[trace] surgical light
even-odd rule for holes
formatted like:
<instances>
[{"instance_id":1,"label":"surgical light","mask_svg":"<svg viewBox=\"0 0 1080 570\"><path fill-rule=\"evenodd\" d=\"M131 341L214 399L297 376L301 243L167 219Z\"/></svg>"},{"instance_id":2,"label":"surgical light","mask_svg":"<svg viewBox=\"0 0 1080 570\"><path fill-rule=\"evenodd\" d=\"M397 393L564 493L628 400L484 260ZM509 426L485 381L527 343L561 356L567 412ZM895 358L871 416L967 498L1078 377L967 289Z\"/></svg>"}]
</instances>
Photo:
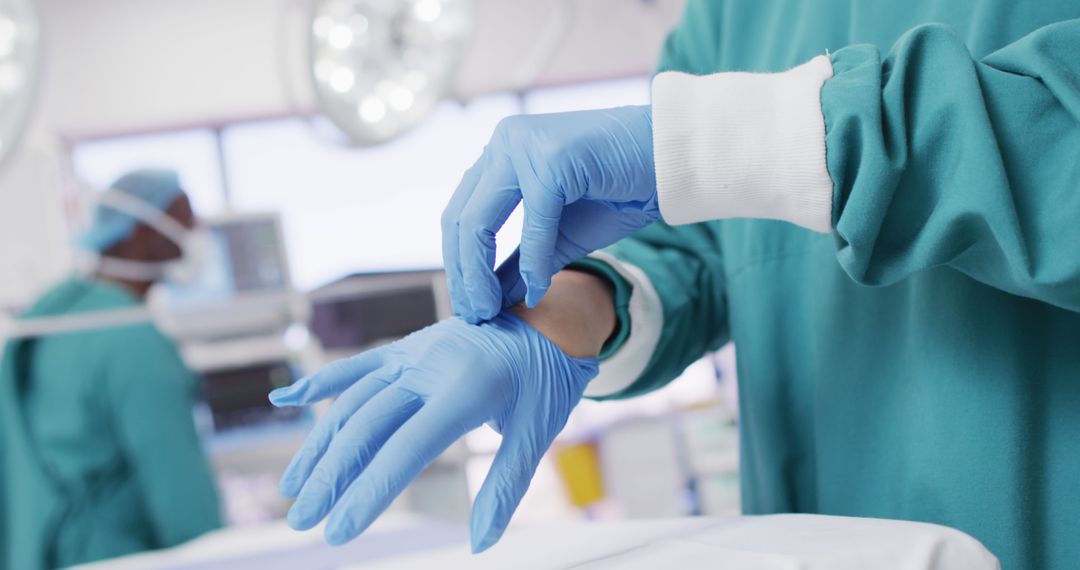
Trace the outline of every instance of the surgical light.
<instances>
[{"instance_id":1,"label":"surgical light","mask_svg":"<svg viewBox=\"0 0 1080 570\"><path fill-rule=\"evenodd\" d=\"M375 97L368 97L361 102L359 109L359 114L362 120L367 123L377 123L383 119L386 115L386 106L381 100Z\"/></svg>"},{"instance_id":2,"label":"surgical light","mask_svg":"<svg viewBox=\"0 0 1080 570\"><path fill-rule=\"evenodd\" d=\"M355 75L349 68L339 68L330 76L330 85L333 90L339 93L345 93L352 89L355 83Z\"/></svg>"},{"instance_id":3,"label":"surgical light","mask_svg":"<svg viewBox=\"0 0 1080 570\"><path fill-rule=\"evenodd\" d=\"M0 165L11 155L22 132L29 113L35 83L38 54L38 32L37 23L31 0L0 0Z\"/></svg>"},{"instance_id":4,"label":"surgical light","mask_svg":"<svg viewBox=\"0 0 1080 570\"><path fill-rule=\"evenodd\" d=\"M308 66L321 112L327 117L357 145L373 145L386 141L418 124L448 91L470 27L470 0L314 0L310 23Z\"/></svg>"}]
</instances>

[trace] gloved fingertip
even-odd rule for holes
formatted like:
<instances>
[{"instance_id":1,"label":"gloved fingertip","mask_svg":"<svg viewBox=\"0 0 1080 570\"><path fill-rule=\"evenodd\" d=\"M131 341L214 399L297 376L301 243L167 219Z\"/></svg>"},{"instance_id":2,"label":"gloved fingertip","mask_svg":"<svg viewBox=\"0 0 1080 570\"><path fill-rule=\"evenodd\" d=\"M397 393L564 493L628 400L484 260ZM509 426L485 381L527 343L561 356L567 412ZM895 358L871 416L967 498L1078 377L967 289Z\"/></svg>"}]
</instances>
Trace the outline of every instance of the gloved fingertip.
<instances>
[{"instance_id":1,"label":"gloved fingertip","mask_svg":"<svg viewBox=\"0 0 1080 570\"><path fill-rule=\"evenodd\" d=\"M274 406L283 407L296 406L300 404L299 398L302 393L304 386L306 386L306 377L288 386L276 389L269 393L269 400Z\"/></svg>"},{"instance_id":2,"label":"gloved fingertip","mask_svg":"<svg viewBox=\"0 0 1080 570\"><path fill-rule=\"evenodd\" d=\"M535 308L546 293L546 288L541 288L537 286L530 286L527 292L525 302L527 307L531 308Z\"/></svg>"},{"instance_id":3,"label":"gloved fingertip","mask_svg":"<svg viewBox=\"0 0 1080 570\"><path fill-rule=\"evenodd\" d=\"M550 280L545 282L537 278L535 273L522 271L522 277L526 287L525 302L528 307L532 308L536 306L545 294L550 284Z\"/></svg>"},{"instance_id":4,"label":"gloved fingertip","mask_svg":"<svg viewBox=\"0 0 1080 570\"><path fill-rule=\"evenodd\" d=\"M501 306L498 307L494 306L487 306L478 312L479 322L484 322L489 321L497 316L501 309Z\"/></svg>"},{"instance_id":5,"label":"gloved fingertip","mask_svg":"<svg viewBox=\"0 0 1080 570\"><path fill-rule=\"evenodd\" d=\"M473 532L471 535L471 550L473 554L478 554L487 550L500 540L502 533L502 529L489 528L481 533Z\"/></svg>"},{"instance_id":6,"label":"gloved fingertip","mask_svg":"<svg viewBox=\"0 0 1080 570\"><path fill-rule=\"evenodd\" d=\"M478 496L473 506L472 515L470 519L470 532L472 553L477 554L489 548L498 541L507 523L499 514L498 500L493 500L493 494L481 492Z\"/></svg>"},{"instance_id":7,"label":"gloved fingertip","mask_svg":"<svg viewBox=\"0 0 1080 570\"><path fill-rule=\"evenodd\" d=\"M452 299L451 306L451 310L453 314L459 316L464 317L470 313L468 305L455 299Z\"/></svg>"},{"instance_id":8,"label":"gloved fingertip","mask_svg":"<svg viewBox=\"0 0 1080 570\"><path fill-rule=\"evenodd\" d=\"M471 541L471 553L475 555L483 552L489 548L490 544L483 538L478 538L474 536Z\"/></svg>"},{"instance_id":9,"label":"gloved fingertip","mask_svg":"<svg viewBox=\"0 0 1080 570\"><path fill-rule=\"evenodd\" d=\"M478 303L474 302L471 310L466 313L462 314L462 318L471 324L478 324L490 320L501 311L500 300L491 299L489 302Z\"/></svg>"},{"instance_id":10,"label":"gloved fingertip","mask_svg":"<svg viewBox=\"0 0 1080 570\"><path fill-rule=\"evenodd\" d=\"M308 530L320 522L326 515L330 505L329 490L316 483L304 484L287 515L287 519L291 527L297 530Z\"/></svg>"},{"instance_id":11,"label":"gloved fingertip","mask_svg":"<svg viewBox=\"0 0 1080 570\"><path fill-rule=\"evenodd\" d=\"M480 318L480 316L473 313L466 313L461 315L460 315L462 319L466 321L467 323L475 325L480 323L483 319Z\"/></svg>"},{"instance_id":12,"label":"gloved fingertip","mask_svg":"<svg viewBox=\"0 0 1080 570\"><path fill-rule=\"evenodd\" d=\"M293 529L300 531L307 530L313 527L317 522L310 521L310 517L304 511L305 509L297 501L289 510L286 517L287 524Z\"/></svg>"},{"instance_id":13,"label":"gloved fingertip","mask_svg":"<svg viewBox=\"0 0 1080 570\"><path fill-rule=\"evenodd\" d=\"M366 527L362 528L356 528L353 520L347 516L344 516L332 514L327 523L324 534L326 542L333 546L339 546L345 544L359 535Z\"/></svg>"},{"instance_id":14,"label":"gloved fingertip","mask_svg":"<svg viewBox=\"0 0 1080 570\"><path fill-rule=\"evenodd\" d=\"M271 403L275 404L275 405L288 395L289 387L281 387L283 388L278 388L270 392L268 397Z\"/></svg>"},{"instance_id":15,"label":"gloved fingertip","mask_svg":"<svg viewBox=\"0 0 1080 570\"><path fill-rule=\"evenodd\" d=\"M332 546L340 546L348 542L352 537L345 533L339 531L333 532L328 528L327 532L325 534L325 539L328 544Z\"/></svg>"}]
</instances>

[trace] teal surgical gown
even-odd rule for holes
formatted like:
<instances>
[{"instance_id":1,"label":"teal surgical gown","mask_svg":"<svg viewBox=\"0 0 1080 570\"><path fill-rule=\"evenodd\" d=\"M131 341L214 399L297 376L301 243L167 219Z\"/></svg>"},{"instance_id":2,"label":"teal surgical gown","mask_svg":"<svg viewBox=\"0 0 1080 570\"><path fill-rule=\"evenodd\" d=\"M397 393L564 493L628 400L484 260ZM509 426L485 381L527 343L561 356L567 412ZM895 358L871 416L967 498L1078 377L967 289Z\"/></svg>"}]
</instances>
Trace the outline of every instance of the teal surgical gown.
<instances>
[{"instance_id":1,"label":"teal surgical gown","mask_svg":"<svg viewBox=\"0 0 1080 570\"><path fill-rule=\"evenodd\" d=\"M183 364L173 344L149 323L12 341L6 348L0 366L0 439L3 464L0 470L0 567L25 570L68 565L178 544L221 525L218 500L211 472L194 429L192 413L195 378ZM101 282L71 278L50 291L27 313L27 317L63 315L136 306L139 301L123 289Z\"/></svg>"},{"instance_id":2,"label":"teal surgical gown","mask_svg":"<svg viewBox=\"0 0 1080 570\"><path fill-rule=\"evenodd\" d=\"M657 224L607 249L607 254L642 271L662 304L662 329L643 374L613 397L627 397L659 388L708 351L734 341L740 386L742 502L745 513L805 512L934 522L968 532L995 552L1006 569L1080 569L1080 2L1059 0L756 1L690 0L683 19L666 41L659 68L701 74L734 70L777 73L827 52L835 74L821 88L828 170L834 185L832 232L821 235L780 221L740 219L676 226ZM610 276L624 305L634 285L609 262L591 258L580 265ZM606 353L615 353L631 334L631 314L620 305L620 331Z\"/></svg>"}]
</instances>

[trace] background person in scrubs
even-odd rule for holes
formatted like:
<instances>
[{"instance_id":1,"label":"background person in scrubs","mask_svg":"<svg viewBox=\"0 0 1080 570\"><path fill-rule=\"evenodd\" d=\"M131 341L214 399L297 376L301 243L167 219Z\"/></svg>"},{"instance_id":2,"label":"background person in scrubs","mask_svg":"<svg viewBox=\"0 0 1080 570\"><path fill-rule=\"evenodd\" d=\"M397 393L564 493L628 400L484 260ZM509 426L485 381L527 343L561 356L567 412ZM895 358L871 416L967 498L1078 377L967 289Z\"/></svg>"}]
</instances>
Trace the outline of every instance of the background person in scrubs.
<instances>
[{"instance_id":1,"label":"background person in scrubs","mask_svg":"<svg viewBox=\"0 0 1080 570\"><path fill-rule=\"evenodd\" d=\"M742 507L747 514L794 512L926 521L957 528L979 539L1009 568L1075 568L1080 560L1080 138L1080 2L1060 0L758 1L690 0L683 20L665 42L650 106L510 118L500 125L480 160L466 174L443 217L445 263L455 312L469 322L447 320L385 349L344 361L272 397L285 406L342 394L283 478L282 492L298 497L289 521L303 529L327 516L327 537L337 543L360 533L415 473L465 428L487 422L503 431L503 445L473 507L473 549L486 549L500 536L542 454L581 393L594 398L626 398L664 386L703 354L733 340L738 350ZM493 274L494 234L521 200L525 219L519 259ZM378 425L382 433L356 432L353 425ZM566 354L554 352L534 332L540 331ZM582 359L599 355L598 374Z\"/></svg>"},{"instance_id":2,"label":"background person in scrubs","mask_svg":"<svg viewBox=\"0 0 1080 570\"><path fill-rule=\"evenodd\" d=\"M217 491L193 425L192 406L198 382L181 360L175 345L150 323L20 339L6 346L0 370L0 440L4 449L0 478L1 566L27 570L68 565L178 544L221 525ZM42 296L25 317L49 317L135 307L143 303L149 288L182 253L174 234L195 228L195 218L174 172L142 170L120 177L106 194L81 245L100 254L101 262L95 275L67 279Z\"/></svg>"}]
</instances>

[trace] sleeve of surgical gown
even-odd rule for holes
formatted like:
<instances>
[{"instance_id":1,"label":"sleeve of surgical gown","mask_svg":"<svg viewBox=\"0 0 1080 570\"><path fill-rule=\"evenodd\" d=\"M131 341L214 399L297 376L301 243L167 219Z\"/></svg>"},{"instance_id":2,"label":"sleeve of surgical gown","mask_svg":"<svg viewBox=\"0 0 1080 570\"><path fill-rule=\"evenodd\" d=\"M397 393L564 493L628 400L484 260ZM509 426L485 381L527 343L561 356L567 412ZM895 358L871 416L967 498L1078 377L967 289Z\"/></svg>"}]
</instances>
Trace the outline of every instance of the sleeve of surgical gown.
<instances>
[{"instance_id":1,"label":"sleeve of surgical gown","mask_svg":"<svg viewBox=\"0 0 1080 570\"><path fill-rule=\"evenodd\" d=\"M982 58L974 58L953 28L928 24L908 31L884 56L875 46L851 45L779 74L719 73L703 76L664 72L653 80L653 107L658 185L663 219L675 224L741 217L780 219L835 236L838 263L855 282L870 286L889 285L930 267L949 266L988 286L1074 311L1080 309L1080 19L1046 25Z\"/></svg>"},{"instance_id":2,"label":"sleeve of surgical gown","mask_svg":"<svg viewBox=\"0 0 1080 570\"><path fill-rule=\"evenodd\" d=\"M949 27L925 26L906 34L883 59L873 47L860 46L838 51L831 57L835 75L822 89L829 168L835 182L835 229L840 264L856 281L870 285L886 285L926 268L947 264L984 283L1013 294L1040 300L1073 311L1080 311L1080 19L1046 26L980 60L973 60L958 36Z\"/></svg>"},{"instance_id":3,"label":"sleeve of surgical gown","mask_svg":"<svg viewBox=\"0 0 1080 570\"><path fill-rule=\"evenodd\" d=\"M140 488L160 546L167 547L186 541L221 525L218 497L212 473L196 432L193 419L193 403L195 380L180 358L173 344L153 328L137 327L128 332L125 351L112 360L111 387L114 393L116 427Z\"/></svg>"}]
</instances>

